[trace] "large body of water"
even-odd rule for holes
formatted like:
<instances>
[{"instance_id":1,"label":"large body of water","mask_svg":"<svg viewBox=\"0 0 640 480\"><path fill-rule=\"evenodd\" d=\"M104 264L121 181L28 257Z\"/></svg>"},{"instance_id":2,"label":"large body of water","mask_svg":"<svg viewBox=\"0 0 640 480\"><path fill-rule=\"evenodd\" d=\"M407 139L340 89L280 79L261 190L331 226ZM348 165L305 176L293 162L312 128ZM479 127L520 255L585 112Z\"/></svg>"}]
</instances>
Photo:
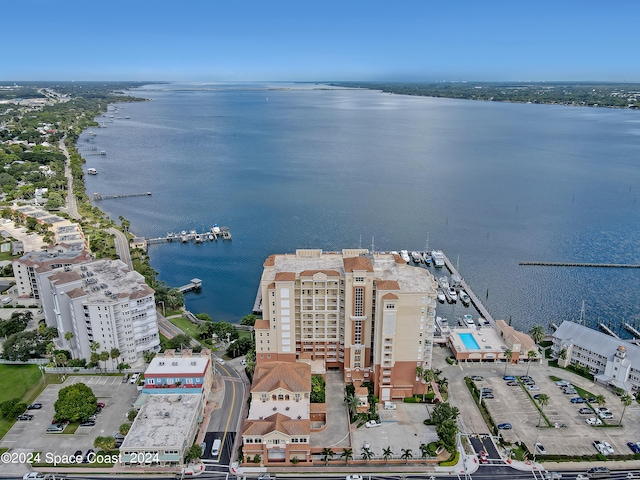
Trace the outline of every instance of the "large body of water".
<instances>
[{"instance_id":1,"label":"large body of water","mask_svg":"<svg viewBox=\"0 0 640 480\"><path fill-rule=\"evenodd\" d=\"M107 127L90 140L86 131L78 143L83 153L91 143L108 155L87 155L87 167L98 168L99 175L86 177L88 193L114 194L152 191L152 196L100 201L98 206L113 218L128 218L136 235L162 237L169 231L209 229L215 222L230 227L232 242L153 245L149 251L152 265L169 286L183 285L196 276L204 281L202 292L186 294L187 307L194 312L205 312L218 320L236 321L252 309L265 257L306 247L336 250L360 245L378 250L424 250L428 239L429 249L443 249L496 318L512 319L514 326L525 330L533 325L579 318L583 300L586 323L619 325L622 320L640 323L640 270L519 266L518 261L562 261L640 264L640 111L483 102L392 95L371 91L321 88L307 85L169 85L151 85L131 92L154 101L120 105L115 119L99 118ZM439 313L451 318L459 312L445 305Z\"/></svg>"}]
</instances>

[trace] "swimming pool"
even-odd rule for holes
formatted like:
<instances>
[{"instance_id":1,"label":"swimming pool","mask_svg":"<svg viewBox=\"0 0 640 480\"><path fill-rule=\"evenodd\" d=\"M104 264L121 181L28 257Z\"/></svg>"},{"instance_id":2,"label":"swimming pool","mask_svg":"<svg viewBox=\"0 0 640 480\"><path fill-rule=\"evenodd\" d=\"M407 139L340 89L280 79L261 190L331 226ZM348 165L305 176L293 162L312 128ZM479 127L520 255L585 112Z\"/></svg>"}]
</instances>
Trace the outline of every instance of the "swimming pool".
<instances>
[{"instance_id":1,"label":"swimming pool","mask_svg":"<svg viewBox=\"0 0 640 480\"><path fill-rule=\"evenodd\" d=\"M480 346L475 339L472 333L460 333L459 336L467 350L480 350L481 348Z\"/></svg>"}]
</instances>

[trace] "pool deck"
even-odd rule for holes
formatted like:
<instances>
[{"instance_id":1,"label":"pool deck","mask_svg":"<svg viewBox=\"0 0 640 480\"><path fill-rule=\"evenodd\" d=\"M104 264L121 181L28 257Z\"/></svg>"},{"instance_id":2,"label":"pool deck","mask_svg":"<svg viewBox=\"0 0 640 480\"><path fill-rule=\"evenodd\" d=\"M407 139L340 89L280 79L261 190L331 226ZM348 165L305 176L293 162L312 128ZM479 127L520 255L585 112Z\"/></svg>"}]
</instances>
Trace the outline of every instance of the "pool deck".
<instances>
[{"instance_id":1,"label":"pool deck","mask_svg":"<svg viewBox=\"0 0 640 480\"><path fill-rule=\"evenodd\" d=\"M494 360L503 358L503 354L507 347L505 343L493 326L485 326L476 329L456 328L452 330L449 339L451 345L457 354L465 356L469 359L475 359ZM459 334L469 334L475 340L479 347L478 349L471 349L466 346Z\"/></svg>"}]
</instances>

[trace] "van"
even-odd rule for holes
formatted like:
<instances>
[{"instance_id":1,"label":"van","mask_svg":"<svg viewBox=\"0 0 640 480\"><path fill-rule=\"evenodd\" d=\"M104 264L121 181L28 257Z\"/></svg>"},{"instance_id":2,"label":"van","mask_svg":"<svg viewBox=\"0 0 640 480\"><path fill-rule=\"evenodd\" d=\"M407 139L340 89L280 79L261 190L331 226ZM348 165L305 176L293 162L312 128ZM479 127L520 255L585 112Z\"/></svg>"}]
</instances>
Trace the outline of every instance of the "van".
<instances>
[{"instance_id":1,"label":"van","mask_svg":"<svg viewBox=\"0 0 640 480\"><path fill-rule=\"evenodd\" d=\"M387 410L396 410L396 404L388 401L385 401L384 404L384 409Z\"/></svg>"},{"instance_id":2,"label":"van","mask_svg":"<svg viewBox=\"0 0 640 480\"><path fill-rule=\"evenodd\" d=\"M213 443L211 451L211 455L216 457L219 455L219 451L221 444L221 439L215 439Z\"/></svg>"},{"instance_id":3,"label":"van","mask_svg":"<svg viewBox=\"0 0 640 480\"><path fill-rule=\"evenodd\" d=\"M14 300L10 297L4 297L3 299L2 297L1 303L4 305L6 305L12 302Z\"/></svg>"},{"instance_id":4,"label":"van","mask_svg":"<svg viewBox=\"0 0 640 480\"><path fill-rule=\"evenodd\" d=\"M134 373L131 377L129 381L130 384L134 384L137 383L138 379L140 375L139 373Z\"/></svg>"}]
</instances>

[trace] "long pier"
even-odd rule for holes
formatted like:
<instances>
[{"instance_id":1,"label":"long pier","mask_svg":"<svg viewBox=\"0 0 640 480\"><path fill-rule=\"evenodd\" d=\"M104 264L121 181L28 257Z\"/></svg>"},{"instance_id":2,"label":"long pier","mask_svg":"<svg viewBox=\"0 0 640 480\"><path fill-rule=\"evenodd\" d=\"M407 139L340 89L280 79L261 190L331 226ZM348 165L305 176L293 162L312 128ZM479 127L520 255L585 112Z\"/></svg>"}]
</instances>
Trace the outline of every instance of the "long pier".
<instances>
[{"instance_id":1,"label":"long pier","mask_svg":"<svg viewBox=\"0 0 640 480\"><path fill-rule=\"evenodd\" d=\"M96 191L93 195L93 200L95 201L107 199L122 198L129 197L146 196L150 196L153 194L150 192L137 193L123 194L110 194L104 195Z\"/></svg>"},{"instance_id":2,"label":"long pier","mask_svg":"<svg viewBox=\"0 0 640 480\"><path fill-rule=\"evenodd\" d=\"M210 230L199 233L195 230L186 231L186 230L176 233L172 232L168 232L166 236L153 238L145 238L147 244L155 244L173 242L187 243L192 241L196 243L203 243L209 241L216 241L220 238L223 240L232 240L232 235L228 228L224 226L219 228L216 223Z\"/></svg>"},{"instance_id":3,"label":"long pier","mask_svg":"<svg viewBox=\"0 0 640 480\"><path fill-rule=\"evenodd\" d=\"M532 266L548 266L571 267L585 267L608 268L640 268L640 264L625 264L603 263L590 263L568 262L519 262L519 265Z\"/></svg>"},{"instance_id":4,"label":"long pier","mask_svg":"<svg viewBox=\"0 0 640 480\"><path fill-rule=\"evenodd\" d=\"M495 326L495 321L491 315L469 286L450 261L443 251L445 266L449 271L452 275L456 275L460 277L461 281L460 283L462 287L469 296L471 303L481 316L493 326Z\"/></svg>"}]
</instances>

